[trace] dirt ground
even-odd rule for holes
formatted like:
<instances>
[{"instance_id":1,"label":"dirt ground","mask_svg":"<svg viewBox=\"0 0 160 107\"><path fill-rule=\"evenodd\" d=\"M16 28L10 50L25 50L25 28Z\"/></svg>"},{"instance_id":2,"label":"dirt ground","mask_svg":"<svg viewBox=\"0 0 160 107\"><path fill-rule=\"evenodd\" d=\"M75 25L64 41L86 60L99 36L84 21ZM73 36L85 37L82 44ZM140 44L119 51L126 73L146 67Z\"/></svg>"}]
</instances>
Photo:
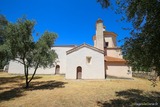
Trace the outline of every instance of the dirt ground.
<instances>
[{"instance_id":1,"label":"dirt ground","mask_svg":"<svg viewBox=\"0 0 160 107\"><path fill-rule=\"evenodd\" d=\"M64 76L56 75L36 75L35 79L31 82L30 87L31 88L27 89L23 88L25 84L24 85L25 80L23 76L15 75L8 74L3 72L0 72L0 107L98 107L96 106L105 107L128 107L144 105L151 106L160 106L160 82L156 82L157 87L153 87L151 82L145 79L133 78L133 80L125 79L116 79L96 80L65 80Z\"/></svg>"}]
</instances>

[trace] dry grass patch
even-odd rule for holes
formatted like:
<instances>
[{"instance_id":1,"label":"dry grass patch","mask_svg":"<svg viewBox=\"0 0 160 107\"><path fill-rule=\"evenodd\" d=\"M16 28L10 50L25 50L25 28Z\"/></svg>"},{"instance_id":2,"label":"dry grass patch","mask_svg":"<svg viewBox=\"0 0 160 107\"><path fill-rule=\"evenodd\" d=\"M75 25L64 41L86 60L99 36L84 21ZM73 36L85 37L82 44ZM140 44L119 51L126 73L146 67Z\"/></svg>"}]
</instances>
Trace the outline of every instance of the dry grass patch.
<instances>
[{"instance_id":1,"label":"dry grass patch","mask_svg":"<svg viewBox=\"0 0 160 107\"><path fill-rule=\"evenodd\" d=\"M95 81L87 80L65 80L63 76L53 75L36 75L36 78L31 82L31 86L32 87L27 90L23 88L24 84L24 80L23 76L12 75L10 74L4 73L0 73L0 106L4 107L8 107L12 106L17 107L68 107L90 107L103 106L110 107L111 105L120 107L123 106L133 106L133 104L140 103L156 103L156 102L160 104L160 82L158 82L156 87L155 88L151 86L151 82L147 80L143 79L134 78L134 80L99 80Z\"/></svg>"}]
</instances>

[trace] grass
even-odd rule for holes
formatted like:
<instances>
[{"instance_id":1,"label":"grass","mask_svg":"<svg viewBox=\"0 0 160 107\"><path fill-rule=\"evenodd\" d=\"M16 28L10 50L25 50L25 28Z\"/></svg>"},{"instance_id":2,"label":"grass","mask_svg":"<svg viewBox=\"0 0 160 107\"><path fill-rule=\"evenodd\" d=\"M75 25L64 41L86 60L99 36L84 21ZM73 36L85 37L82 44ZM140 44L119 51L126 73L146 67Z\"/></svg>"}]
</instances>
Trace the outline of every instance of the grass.
<instances>
[{"instance_id":1,"label":"grass","mask_svg":"<svg viewBox=\"0 0 160 107\"><path fill-rule=\"evenodd\" d=\"M13 75L2 72L0 72L0 107L99 107L97 106L104 107L123 107L128 106L126 107L134 106L142 104L143 105L145 104L149 106L150 104L159 105L160 105L160 82L158 82L156 87L151 86L151 82L147 80L143 79L134 78L134 80L119 79L111 80L113 79L103 80L65 80L63 76L53 75L36 75L35 79L31 82L31 86L28 90L23 88L24 84L24 78L23 76Z\"/></svg>"}]
</instances>

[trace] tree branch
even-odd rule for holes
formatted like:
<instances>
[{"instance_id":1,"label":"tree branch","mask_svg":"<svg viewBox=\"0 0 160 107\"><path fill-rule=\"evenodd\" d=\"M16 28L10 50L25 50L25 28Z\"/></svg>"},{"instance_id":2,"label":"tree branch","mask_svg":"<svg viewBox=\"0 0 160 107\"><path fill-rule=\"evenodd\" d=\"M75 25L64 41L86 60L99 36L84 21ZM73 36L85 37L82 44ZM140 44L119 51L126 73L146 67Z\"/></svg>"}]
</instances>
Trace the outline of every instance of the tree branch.
<instances>
[{"instance_id":1,"label":"tree branch","mask_svg":"<svg viewBox=\"0 0 160 107\"><path fill-rule=\"evenodd\" d=\"M29 84L32 79L33 79L38 67L39 63L38 62L35 68L34 73L32 75L31 79L29 80Z\"/></svg>"},{"instance_id":2,"label":"tree branch","mask_svg":"<svg viewBox=\"0 0 160 107\"><path fill-rule=\"evenodd\" d=\"M14 60L24 65L24 63L16 59Z\"/></svg>"}]
</instances>

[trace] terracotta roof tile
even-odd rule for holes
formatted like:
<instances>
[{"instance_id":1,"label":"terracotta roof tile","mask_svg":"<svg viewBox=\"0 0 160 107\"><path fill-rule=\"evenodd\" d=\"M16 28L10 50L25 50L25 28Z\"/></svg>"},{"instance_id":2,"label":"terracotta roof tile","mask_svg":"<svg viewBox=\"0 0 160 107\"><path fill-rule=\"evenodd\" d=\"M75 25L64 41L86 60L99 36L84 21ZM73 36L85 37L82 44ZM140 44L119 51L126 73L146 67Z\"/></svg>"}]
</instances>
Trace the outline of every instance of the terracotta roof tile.
<instances>
[{"instance_id":1,"label":"terracotta roof tile","mask_svg":"<svg viewBox=\"0 0 160 107\"><path fill-rule=\"evenodd\" d=\"M104 37L107 37L108 35L112 35L116 37L118 35L113 32L103 31ZM94 35L92 39L95 40L96 40L96 35Z\"/></svg>"},{"instance_id":2,"label":"terracotta roof tile","mask_svg":"<svg viewBox=\"0 0 160 107\"><path fill-rule=\"evenodd\" d=\"M105 56L104 59L106 62L116 62L125 63L126 61L126 60L119 58L107 56Z\"/></svg>"},{"instance_id":3,"label":"terracotta roof tile","mask_svg":"<svg viewBox=\"0 0 160 107\"><path fill-rule=\"evenodd\" d=\"M96 22L97 23L103 23L103 20L99 18Z\"/></svg>"},{"instance_id":4,"label":"terracotta roof tile","mask_svg":"<svg viewBox=\"0 0 160 107\"><path fill-rule=\"evenodd\" d=\"M112 35L116 37L118 35L113 32L104 31L103 34L105 35L103 36Z\"/></svg>"}]
</instances>

